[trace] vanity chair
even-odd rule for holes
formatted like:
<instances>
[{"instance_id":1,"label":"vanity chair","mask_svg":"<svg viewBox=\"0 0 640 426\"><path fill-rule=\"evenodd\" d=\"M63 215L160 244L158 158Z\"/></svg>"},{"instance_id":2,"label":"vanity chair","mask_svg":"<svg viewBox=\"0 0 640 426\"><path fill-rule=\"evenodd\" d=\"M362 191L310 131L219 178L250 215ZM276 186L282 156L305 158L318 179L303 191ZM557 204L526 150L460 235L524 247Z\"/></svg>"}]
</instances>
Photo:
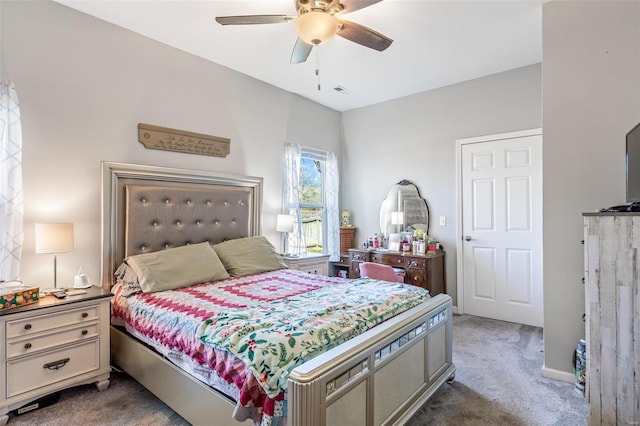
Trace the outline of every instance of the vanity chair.
<instances>
[{"instance_id":1,"label":"vanity chair","mask_svg":"<svg viewBox=\"0 0 640 426\"><path fill-rule=\"evenodd\" d=\"M395 271L393 267L389 265L371 262L363 262L359 264L360 272L361 277L368 277L370 278L393 282L404 282L404 274L400 274Z\"/></svg>"}]
</instances>

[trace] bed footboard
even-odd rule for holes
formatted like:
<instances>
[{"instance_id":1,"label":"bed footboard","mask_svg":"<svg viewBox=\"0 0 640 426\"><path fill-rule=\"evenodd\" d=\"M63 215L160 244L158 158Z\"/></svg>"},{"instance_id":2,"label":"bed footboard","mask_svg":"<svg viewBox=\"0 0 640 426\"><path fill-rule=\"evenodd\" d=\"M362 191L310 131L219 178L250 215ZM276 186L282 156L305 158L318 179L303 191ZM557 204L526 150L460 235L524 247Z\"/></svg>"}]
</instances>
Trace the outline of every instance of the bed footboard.
<instances>
[{"instance_id":1,"label":"bed footboard","mask_svg":"<svg viewBox=\"0 0 640 426\"><path fill-rule=\"evenodd\" d=\"M455 367L452 362L452 324L451 297L441 294L418 306L395 317L294 369L289 378L287 413L289 426L314 426L389 425L404 424L444 382L454 377ZM194 425L208 424L215 415L215 426L241 424L232 419L234 404L211 388L203 384L124 332L112 326L111 334L112 360L182 416Z\"/></svg>"},{"instance_id":2,"label":"bed footboard","mask_svg":"<svg viewBox=\"0 0 640 426\"><path fill-rule=\"evenodd\" d=\"M446 381L455 377L455 367L452 362L452 326L451 297L441 294L308 362L296 368L290 375L288 390L288 421L290 426L361 425L371 426L399 424L406 422L429 397Z\"/></svg>"}]
</instances>

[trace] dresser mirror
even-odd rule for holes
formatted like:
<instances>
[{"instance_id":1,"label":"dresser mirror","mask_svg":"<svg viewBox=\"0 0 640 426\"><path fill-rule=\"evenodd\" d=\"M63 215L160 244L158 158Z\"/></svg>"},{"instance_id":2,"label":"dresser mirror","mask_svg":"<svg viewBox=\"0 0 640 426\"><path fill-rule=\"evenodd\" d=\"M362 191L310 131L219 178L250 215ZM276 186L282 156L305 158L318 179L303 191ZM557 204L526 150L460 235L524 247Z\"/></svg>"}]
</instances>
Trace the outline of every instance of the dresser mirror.
<instances>
[{"instance_id":1,"label":"dresser mirror","mask_svg":"<svg viewBox=\"0 0 640 426\"><path fill-rule=\"evenodd\" d=\"M382 234L386 236L403 232L412 232L417 228L423 229L428 235L429 227L429 210L426 200L422 198L416 185L407 180L402 180L389 189L386 197L382 203L380 210L380 229Z\"/></svg>"}]
</instances>

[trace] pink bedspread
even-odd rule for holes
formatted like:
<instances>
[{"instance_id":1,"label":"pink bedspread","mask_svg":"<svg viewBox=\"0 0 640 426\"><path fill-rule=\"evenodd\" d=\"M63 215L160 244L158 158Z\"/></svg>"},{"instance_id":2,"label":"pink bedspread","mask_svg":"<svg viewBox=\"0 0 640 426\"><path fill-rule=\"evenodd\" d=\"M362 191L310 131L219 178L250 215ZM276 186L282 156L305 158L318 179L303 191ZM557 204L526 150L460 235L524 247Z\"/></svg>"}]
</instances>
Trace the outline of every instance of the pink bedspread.
<instances>
[{"instance_id":1,"label":"pink bedspread","mask_svg":"<svg viewBox=\"0 0 640 426\"><path fill-rule=\"evenodd\" d=\"M314 275L294 270L287 269L197 285L186 288L156 293L138 294L128 297L119 297L117 289L113 309L113 315L125 321L129 329L173 351L179 351L187 355L200 366L207 366L234 389L233 395L241 409L236 410L236 420L253 419L255 423L264 426L276 426L284 424L286 413L285 391L270 398L255 376L243 361L226 350L215 349L216 346L206 345L197 337L198 330L207 320L261 306L266 302L286 303L290 300L297 300L308 293L326 294L328 286L337 287L353 282L343 278ZM396 314L427 299L428 295L424 290L398 283L384 283L392 286L407 287L407 291L415 291L411 300L403 309L394 309Z\"/></svg>"}]
</instances>

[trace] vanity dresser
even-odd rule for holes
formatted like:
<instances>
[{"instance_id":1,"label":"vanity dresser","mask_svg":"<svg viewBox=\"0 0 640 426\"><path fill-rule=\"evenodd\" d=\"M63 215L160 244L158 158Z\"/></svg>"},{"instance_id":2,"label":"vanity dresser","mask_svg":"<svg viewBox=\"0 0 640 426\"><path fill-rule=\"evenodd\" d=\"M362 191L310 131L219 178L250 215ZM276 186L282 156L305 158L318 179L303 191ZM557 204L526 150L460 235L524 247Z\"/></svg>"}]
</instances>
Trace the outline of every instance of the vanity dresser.
<instances>
[{"instance_id":1,"label":"vanity dresser","mask_svg":"<svg viewBox=\"0 0 640 426\"><path fill-rule=\"evenodd\" d=\"M372 249L349 249L348 265L349 269L349 278L360 278L360 263L365 262L371 262L390 265L404 271L404 282L425 288L433 296L446 292L445 271L445 253L441 250L430 250L423 254L386 249ZM403 237L411 237L417 230L421 230L424 235L429 236L429 210L427 202L421 195L416 185L407 180L402 180L390 187L380 209L380 234L389 237L389 241L401 242Z\"/></svg>"},{"instance_id":2,"label":"vanity dresser","mask_svg":"<svg viewBox=\"0 0 640 426\"><path fill-rule=\"evenodd\" d=\"M350 266L349 271L349 278L356 278L360 277L360 272L359 265L363 262L372 262L390 265L395 268L399 268L405 270L405 283L416 285L427 289L432 297L441 293L446 293L446 286L444 270L445 262L445 254L443 250L429 251L425 254L417 254L392 251L349 249Z\"/></svg>"}]
</instances>

